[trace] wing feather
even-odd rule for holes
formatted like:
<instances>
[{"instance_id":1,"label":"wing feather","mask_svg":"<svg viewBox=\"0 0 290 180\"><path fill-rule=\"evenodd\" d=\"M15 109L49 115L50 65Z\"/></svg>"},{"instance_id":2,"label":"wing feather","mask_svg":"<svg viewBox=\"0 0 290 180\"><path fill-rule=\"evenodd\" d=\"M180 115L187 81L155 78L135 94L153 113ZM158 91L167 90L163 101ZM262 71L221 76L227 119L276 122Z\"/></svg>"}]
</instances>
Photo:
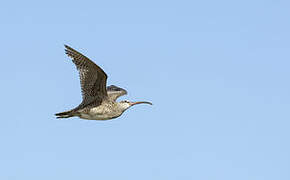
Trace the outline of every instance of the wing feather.
<instances>
[{"instance_id":1,"label":"wing feather","mask_svg":"<svg viewBox=\"0 0 290 180\"><path fill-rule=\"evenodd\" d=\"M107 87L107 89L108 97L113 101L114 101L121 96L126 95L127 93L127 91L126 90L121 88L114 85L111 85Z\"/></svg>"},{"instance_id":2,"label":"wing feather","mask_svg":"<svg viewBox=\"0 0 290 180\"><path fill-rule=\"evenodd\" d=\"M107 76L106 74L101 68L88 58L74 49L66 45L65 46L65 52L68 56L72 58L73 63L75 64L77 69L79 72L80 80L82 95L83 100L80 106L89 105L87 104L95 103L100 104L107 96L106 84Z\"/></svg>"}]
</instances>

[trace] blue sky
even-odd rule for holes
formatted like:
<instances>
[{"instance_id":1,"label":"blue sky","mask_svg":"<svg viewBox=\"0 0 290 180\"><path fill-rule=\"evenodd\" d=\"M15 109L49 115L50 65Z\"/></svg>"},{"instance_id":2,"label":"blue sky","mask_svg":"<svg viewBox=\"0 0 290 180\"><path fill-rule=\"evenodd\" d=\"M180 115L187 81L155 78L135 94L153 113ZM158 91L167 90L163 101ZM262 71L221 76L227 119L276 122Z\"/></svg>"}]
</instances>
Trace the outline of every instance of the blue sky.
<instances>
[{"instance_id":1,"label":"blue sky","mask_svg":"<svg viewBox=\"0 0 290 180\"><path fill-rule=\"evenodd\" d=\"M0 153L0 179L16 180L21 179L68 179L72 180L83 179L169 180L184 179L217 180L290 180L290 147L289 143L290 109L289 61L290 35L290 2L285 0L243 1L151 1L59 1L53 0L44 2L36 1L2 1L0 7L1 67L0 76L2 86L0 96L1 100ZM81 102L80 87L77 72L72 62L64 53L63 44L68 44L89 57L105 70L109 77L108 84L114 84L126 89L130 93L121 99L153 101L154 106L141 105L130 109L119 118L111 121L90 121L73 118L66 120L56 120L53 114L75 107Z\"/></svg>"}]
</instances>

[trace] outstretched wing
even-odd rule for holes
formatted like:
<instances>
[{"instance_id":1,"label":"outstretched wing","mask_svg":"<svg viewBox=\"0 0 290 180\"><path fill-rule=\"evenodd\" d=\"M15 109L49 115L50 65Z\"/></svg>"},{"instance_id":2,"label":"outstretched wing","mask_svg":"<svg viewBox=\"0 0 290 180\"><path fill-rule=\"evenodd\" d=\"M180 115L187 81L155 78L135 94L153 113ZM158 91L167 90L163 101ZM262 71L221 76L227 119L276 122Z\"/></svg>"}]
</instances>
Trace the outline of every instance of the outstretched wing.
<instances>
[{"instance_id":1,"label":"outstretched wing","mask_svg":"<svg viewBox=\"0 0 290 180\"><path fill-rule=\"evenodd\" d=\"M106 74L101 68L88 58L72 48L66 45L65 46L65 51L68 56L72 58L73 63L76 65L77 69L79 72L80 80L82 95L83 100L80 106L83 105L87 105L92 103L96 103L99 104L107 97L106 84L107 76Z\"/></svg>"},{"instance_id":2,"label":"outstretched wing","mask_svg":"<svg viewBox=\"0 0 290 180\"><path fill-rule=\"evenodd\" d=\"M107 87L107 92L109 99L112 99L110 100L114 101L119 97L127 94L127 91L126 90L121 88L114 85L111 85Z\"/></svg>"}]
</instances>

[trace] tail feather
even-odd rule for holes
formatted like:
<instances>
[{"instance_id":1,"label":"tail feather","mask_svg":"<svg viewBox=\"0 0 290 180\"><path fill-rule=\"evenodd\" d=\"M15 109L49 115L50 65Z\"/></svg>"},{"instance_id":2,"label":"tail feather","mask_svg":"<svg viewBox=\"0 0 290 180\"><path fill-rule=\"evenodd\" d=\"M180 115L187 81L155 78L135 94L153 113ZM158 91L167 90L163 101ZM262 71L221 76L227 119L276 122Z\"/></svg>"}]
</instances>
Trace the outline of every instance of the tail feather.
<instances>
[{"instance_id":1,"label":"tail feather","mask_svg":"<svg viewBox=\"0 0 290 180\"><path fill-rule=\"evenodd\" d=\"M73 117L74 116L73 111L64 111L66 112L57 113L54 115L58 117L55 118L66 118Z\"/></svg>"}]
</instances>

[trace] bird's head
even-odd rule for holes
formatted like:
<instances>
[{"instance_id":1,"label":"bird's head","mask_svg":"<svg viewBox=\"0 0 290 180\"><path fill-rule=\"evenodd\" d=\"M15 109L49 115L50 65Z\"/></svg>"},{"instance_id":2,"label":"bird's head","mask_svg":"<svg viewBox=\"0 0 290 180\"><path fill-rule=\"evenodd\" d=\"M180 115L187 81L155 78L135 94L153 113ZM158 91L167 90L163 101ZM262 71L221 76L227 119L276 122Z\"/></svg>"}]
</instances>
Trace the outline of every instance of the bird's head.
<instances>
[{"instance_id":1,"label":"bird's head","mask_svg":"<svg viewBox=\"0 0 290 180\"><path fill-rule=\"evenodd\" d=\"M119 104L119 105L123 111L124 111L133 106L139 104L148 104L152 105L152 103L151 102L143 101L132 102L125 100L124 101L120 101Z\"/></svg>"}]
</instances>

